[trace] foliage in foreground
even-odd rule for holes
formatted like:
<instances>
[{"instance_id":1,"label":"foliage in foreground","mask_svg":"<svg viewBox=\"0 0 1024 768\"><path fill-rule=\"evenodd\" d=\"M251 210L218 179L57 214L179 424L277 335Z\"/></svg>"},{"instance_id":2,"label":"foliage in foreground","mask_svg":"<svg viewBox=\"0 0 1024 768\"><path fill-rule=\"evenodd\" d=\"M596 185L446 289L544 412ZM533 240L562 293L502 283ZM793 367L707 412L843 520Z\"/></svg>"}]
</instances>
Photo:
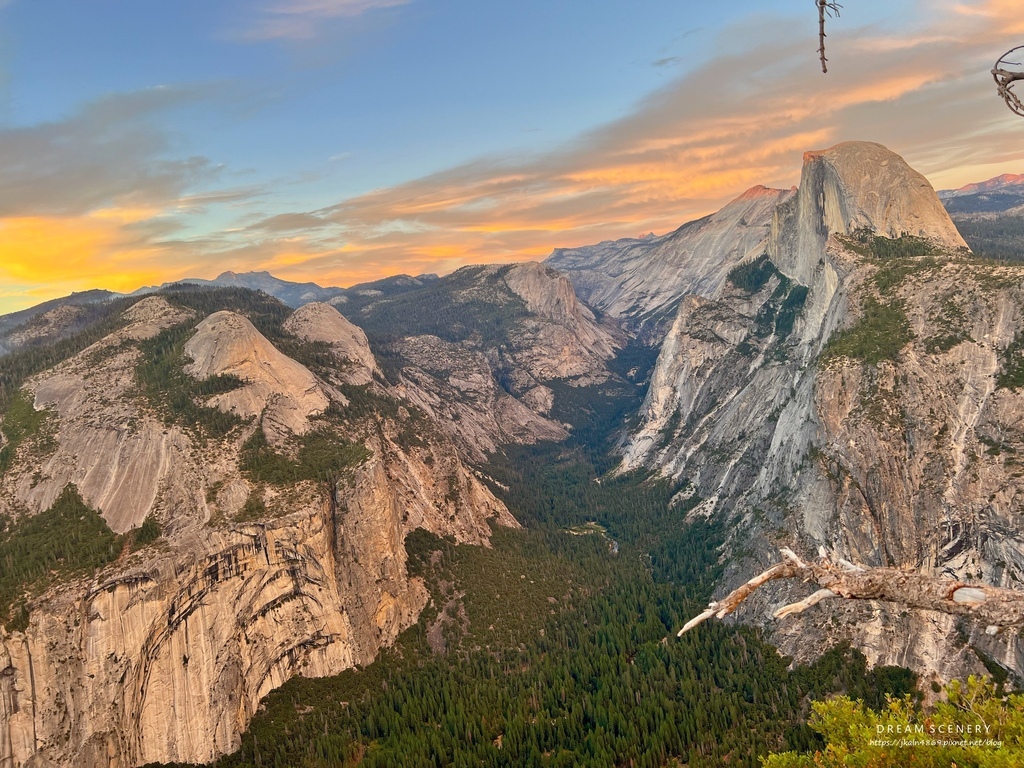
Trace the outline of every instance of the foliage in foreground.
<instances>
[{"instance_id":1,"label":"foliage in foreground","mask_svg":"<svg viewBox=\"0 0 1024 768\"><path fill-rule=\"evenodd\" d=\"M1024 695L999 696L991 680L970 677L965 685L955 680L946 686L947 700L925 709L918 707L908 697L891 699L885 707L873 709L844 695L812 704L811 728L825 740L826 745L812 754L792 752L773 755L764 760L764 768L839 768L849 766L870 766L874 768L898 768L911 765L926 768L981 766L988 768L1007 768L1024 765Z\"/></svg>"}]
</instances>

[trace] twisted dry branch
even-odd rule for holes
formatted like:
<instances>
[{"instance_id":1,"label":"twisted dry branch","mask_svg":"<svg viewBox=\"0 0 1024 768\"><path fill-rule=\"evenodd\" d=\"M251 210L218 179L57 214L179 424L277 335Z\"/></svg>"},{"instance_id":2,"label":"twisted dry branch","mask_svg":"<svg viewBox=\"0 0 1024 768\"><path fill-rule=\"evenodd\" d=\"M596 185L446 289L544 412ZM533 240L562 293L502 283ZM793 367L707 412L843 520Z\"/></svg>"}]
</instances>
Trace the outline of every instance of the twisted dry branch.
<instances>
[{"instance_id":1,"label":"twisted dry branch","mask_svg":"<svg viewBox=\"0 0 1024 768\"><path fill-rule=\"evenodd\" d=\"M1015 83L1024 79L1024 64L1019 60L1024 49L1023 45L1008 51L999 58L991 71L994 80L997 86L998 94L1012 111L1019 115L1024 116L1024 105L1013 89Z\"/></svg>"},{"instance_id":2,"label":"twisted dry branch","mask_svg":"<svg viewBox=\"0 0 1024 768\"><path fill-rule=\"evenodd\" d=\"M906 608L922 609L969 617L986 625L988 634L994 634L1004 628L1024 626L1024 592L979 584L967 584L953 579L932 577L919 573L890 568L865 568L842 560L830 561L823 557L819 563L805 563L790 550L782 549L784 560L758 575L722 599L711 603L706 610L688 622L679 632L680 636L712 617L721 618L735 611L739 605L760 587L772 580L799 578L820 588L804 600L783 607L774 612L775 619L798 614L825 599L837 598L875 600L894 603Z\"/></svg>"}]
</instances>

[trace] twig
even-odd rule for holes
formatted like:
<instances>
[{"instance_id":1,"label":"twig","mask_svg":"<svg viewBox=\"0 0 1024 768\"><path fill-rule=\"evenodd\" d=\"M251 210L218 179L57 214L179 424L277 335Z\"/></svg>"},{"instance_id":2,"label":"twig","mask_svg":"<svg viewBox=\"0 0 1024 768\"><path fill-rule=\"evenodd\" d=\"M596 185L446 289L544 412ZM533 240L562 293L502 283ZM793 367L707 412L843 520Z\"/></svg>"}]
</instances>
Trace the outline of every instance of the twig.
<instances>
[{"instance_id":1,"label":"twig","mask_svg":"<svg viewBox=\"0 0 1024 768\"><path fill-rule=\"evenodd\" d=\"M818 51L820 58L823 73L827 73L827 59L825 53L825 37L826 39L825 27L826 17L839 17L839 10L842 6L839 3L832 0L815 0L819 14L819 47Z\"/></svg>"}]
</instances>

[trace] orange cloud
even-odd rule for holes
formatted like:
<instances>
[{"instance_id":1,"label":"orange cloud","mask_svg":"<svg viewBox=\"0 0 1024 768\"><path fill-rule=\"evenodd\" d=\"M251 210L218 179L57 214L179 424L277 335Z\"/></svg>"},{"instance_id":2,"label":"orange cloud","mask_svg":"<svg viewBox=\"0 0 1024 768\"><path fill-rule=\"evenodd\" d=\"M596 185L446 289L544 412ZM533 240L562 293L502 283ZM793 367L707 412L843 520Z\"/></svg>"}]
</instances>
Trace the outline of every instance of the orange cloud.
<instances>
[{"instance_id":1,"label":"orange cloud","mask_svg":"<svg viewBox=\"0 0 1024 768\"><path fill-rule=\"evenodd\" d=\"M563 149L517 163L475 162L349 200L316 214L318 223L328 219L345 238L346 246L310 261L306 277L343 274L346 266L363 273L371 262L383 271L410 271L436 255L441 263L537 258L557 247L669 229L713 210L754 184L789 186L797 181L802 152L848 139L877 140L904 154L911 163L951 187L985 175L995 163L1024 162L1024 147L1014 137L1020 126L996 98L983 63L1000 52L1011 4L994 1L967 17L951 4L936 7L919 28L900 30L849 30L832 45L830 74L824 78L807 55L807 38L784 23L725 33L722 48L728 52L643 101L632 115L585 135Z\"/></svg>"},{"instance_id":2,"label":"orange cloud","mask_svg":"<svg viewBox=\"0 0 1024 768\"><path fill-rule=\"evenodd\" d=\"M756 183L787 188L798 181L802 152L850 139L877 140L903 155L938 186L950 187L1024 167L1023 123L998 100L987 69L1024 28L1017 1L991 0L970 6L936 2L921 12L918 27L898 30L844 29L838 21L830 39L830 73L823 77L812 52L816 41L786 20L766 20L724 31L718 56L638 103L633 113L547 153L513 161L478 160L312 211L270 211L261 222L187 241L167 242L154 234L162 218L155 209L116 207L66 218L21 216L0 220L0 275L22 283L49 282L56 291L95 286L126 288L188 276L211 277L223 270L266 269L288 279L343 286L399 273L445 272L467 263L543 258L554 248L671 229L714 210Z\"/></svg>"},{"instance_id":3,"label":"orange cloud","mask_svg":"<svg viewBox=\"0 0 1024 768\"><path fill-rule=\"evenodd\" d=\"M156 212L149 209L121 209L109 208L78 216L20 216L0 219L0 284L23 286L21 290L9 289L0 294L0 313L70 292L100 287L123 292L167 279L168 271L164 248L152 242L147 230Z\"/></svg>"},{"instance_id":4,"label":"orange cloud","mask_svg":"<svg viewBox=\"0 0 1024 768\"><path fill-rule=\"evenodd\" d=\"M1015 35L1024 32L1024 18L1021 14L1021 5L1015 0L989 0L978 5L972 5L958 4L954 7L957 14L966 17L979 17L991 22L991 29L1003 34Z\"/></svg>"},{"instance_id":5,"label":"orange cloud","mask_svg":"<svg viewBox=\"0 0 1024 768\"><path fill-rule=\"evenodd\" d=\"M69 285L90 285L103 278L113 290L139 286L138 279L150 280L159 275L158 249L140 242L136 236L125 235L124 225L150 219L151 212L108 209L81 216L29 216L0 219L0 274L12 279L30 282L56 282Z\"/></svg>"}]
</instances>

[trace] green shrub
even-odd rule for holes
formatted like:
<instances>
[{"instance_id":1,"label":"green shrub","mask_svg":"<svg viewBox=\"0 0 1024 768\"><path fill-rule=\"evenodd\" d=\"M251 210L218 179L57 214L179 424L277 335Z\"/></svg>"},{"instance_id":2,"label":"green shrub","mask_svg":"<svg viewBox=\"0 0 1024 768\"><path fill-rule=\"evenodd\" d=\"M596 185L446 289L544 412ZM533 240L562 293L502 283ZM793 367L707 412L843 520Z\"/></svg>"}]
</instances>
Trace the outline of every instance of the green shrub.
<instances>
[{"instance_id":1,"label":"green shrub","mask_svg":"<svg viewBox=\"0 0 1024 768\"><path fill-rule=\"evenodd\" d=\"M1015 390L1024 386L1024 334L1018 334L1013 340L1000 354L1001 362L1001 368L996 377L996 387Z\"/></svg>"},{"instance_id":2,"label":"green shrub","mask_svg":"<svg viewBox=\"0 0 1024 768\"><path fill-rule=\"evenodd\" d=\"M773 275L778 275L778 271L767 255L763 254L753 261L736 266L728 273L727 278L735 287L750 294L756 293L764 287Z\"/></svg>"},{"instance_id":3,"label":"green shrub","mask_svg":"<svg viewBox=\"0 0 1024 768\"><path fill-rule=\"evenodd\" d=\"M941 252L939 248L926 239L906 233L894 238L877 235L872 229L860 228L844 236L838 238L849 248L862 255L883 261L912 258L923 256L936 255Z\"/></svg>"},{"instance_id":4,"label":"green shrub","mask_svg":"<svg viewBox=\"0 0 1024 768\"><path fill-rule=\"evenodd\" d=\"M1024 728L1024 697L1015 694L1004 698L990 679L970 677L967 682L953 681L945 687L946 698L922 709L911 697L896 697L882 706L871 706L847 696L813 702L810 727L822 737L820 747L804 755L794 751L769 756L763 761L764 768L839 768L843 766L871 766L875 768L900 768L913 765L923 768L947 768L951 766L1012 766L1024 764L1024 749L1019 736Z\"/></svg>"},{"instance_id":5,"label":"green shrub","mask_svg":"<svg viewBox=\"0 0 1024 768\"><path fill-rule=\"evenodd\" d=\"M369 458L370 453L364 446L348 442L325 430L318 430L301 437L301 446L298 453L298 464L301 469L301 478L309 480L329 480L338 478L348 470L357 466Z\"/></svg>"},{"instance_id":6,"label":"green shrub","mask_svg":"<svg viewBox=\"0 0 1024 768\"><path fill-rule=\"evenodd\" d=\"M30 437L43 436L43 449L47 450L56 447L48 431L50 414L47 410L36 410L31 397L24 390L20 390L9 401L2 425L3 432L7 439L7 443L0 451L0 476L9 469L19 445Z\"/></svg>"},{"instance_id":7,"label":"green shrub","mask_svg":"<svg viewBox=\"0 0 1024 768\"><path fill-rule=\"evenodd\" d=\"M848 357L873 366L884 360L894 360L902 348L914 338L902 301L896 299L884 304L872 296L864 300L862 315L850 328L835 332L825 348L821 359L828 360L840 357Z\"/></svg>"},{"instance_id":8,"label":"green shrub","mask_svg":"<svg viewBox=\"0 0 1024 768\"><path fill-rule=\"evenodd\" d=\"M49 509L18 521L7 530L0 539L0 611L10 620L25 617L25 612L16 605L22 601L23 594L30 586L41 590L58 578L92 572L120 556L124 538L115 534L97 512L86 505L75 486L69 484Z\"/></svg>"},{"instance_id":9,"label":"green shrub","mask_svg":"<svg viewBox=\"0 0 1024 768\"><path fill-rule=\"evenodd\" d=\"M357 466L368 458L370 453L364 446L348 442L325 430L314 431L300 438L295 460L279 453L267 442L263 429L258 427L242 446L239 465L241 470L250 480L277 485L290 484L306 480L336 482L349 470Z\"/></svg>"},{"instance_id":10,"label":"green shrub","mask_svg":"<svg viewBox=\"0 0 1024 768\"><path fill-rule=\"evenodd\" d=\"M260 519L266 516L268 511L263 496L262 489L254 489L249 495L241 510L235 515L235 522L248 522Z\"/></svg>"},{"instance_id":11,"label":"green shrub","mask_svg":"<svg viewBox=\"0 0 1024 768\"><path fill-rule=\"evenodd\" d=\"M157 540L162 535L161 527L155 517L151 513L145 519L142 524L134 533L134 537L132 543L132 549L137 550Z\"/></svg>"},{"instance_id":12,"label":"green shrub","mask_svg":"<svg viewBox=\"0 0 1024 768\"><path fill-rule=\"evenodd\" d=\"M775 333L778 338L783 339L789 336L792 331L796 319L802 311L809 291L808 287L801 285L794 285L789 291L782 303L775 318Z\"/></svg>"}]
</instances>

